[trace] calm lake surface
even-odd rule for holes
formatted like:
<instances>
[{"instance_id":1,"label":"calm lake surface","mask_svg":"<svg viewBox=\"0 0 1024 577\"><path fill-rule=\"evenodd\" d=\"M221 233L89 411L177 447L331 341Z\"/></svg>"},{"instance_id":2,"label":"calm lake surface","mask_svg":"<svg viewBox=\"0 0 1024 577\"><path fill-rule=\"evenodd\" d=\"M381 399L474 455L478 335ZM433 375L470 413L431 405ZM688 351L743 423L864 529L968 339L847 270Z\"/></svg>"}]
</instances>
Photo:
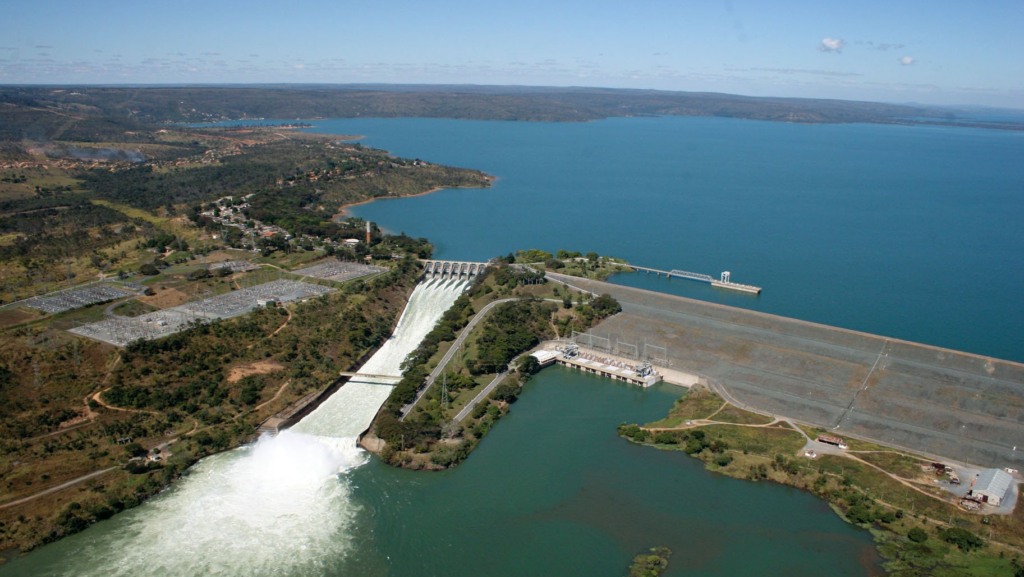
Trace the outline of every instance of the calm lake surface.
<instances>
[{"instance_id":1,"label":"calm lake surface","mask_svg":"<svg viewBox=\"0 0 1024 577\"><path fill-rule=\"evenodd\" d=\"M432 239L439 259L484 260L522 248L593 251L660 269L682 269L714 275L729 269L734 281L764 287L759 298L720 290L699 283L640 274L617 275L613 281L872 333L1024 362L1024 306L1020 306L1024 271L1024 133L977 129L868 125L806 125L709 118L618 118L581 124L400 119L316 120L311 131L363 135L365 144L390 150L396 155L485 170L499 179L487 190L449 190L422 197L380 201L353 208L352 214L374 221L386 229Z\"/></svg>"}]
</instances>

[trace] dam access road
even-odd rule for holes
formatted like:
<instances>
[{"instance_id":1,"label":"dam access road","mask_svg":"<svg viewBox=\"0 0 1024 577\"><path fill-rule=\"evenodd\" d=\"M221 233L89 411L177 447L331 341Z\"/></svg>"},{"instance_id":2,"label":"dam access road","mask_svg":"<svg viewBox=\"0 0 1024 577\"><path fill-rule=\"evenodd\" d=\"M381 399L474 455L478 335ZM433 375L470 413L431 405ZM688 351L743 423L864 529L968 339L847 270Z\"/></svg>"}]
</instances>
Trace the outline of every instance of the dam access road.
<instances>
[{"instance_id":1,"label":"dam access road","mask_svg":"<svg viewBox=\"0 0 1024 577\"><path fill-rule=\"evenodd\" d=\"M548 272L548 277L597 294L609 293L621 303L623 312L601 322L591 333L636 344L647 343L665 347L672 367L705 377L743 407L751 408L844 434L938 458L947 458L982 466L1024 468L1024 364L1007 361L629 287Z\"/></svg>"}]
</instances>

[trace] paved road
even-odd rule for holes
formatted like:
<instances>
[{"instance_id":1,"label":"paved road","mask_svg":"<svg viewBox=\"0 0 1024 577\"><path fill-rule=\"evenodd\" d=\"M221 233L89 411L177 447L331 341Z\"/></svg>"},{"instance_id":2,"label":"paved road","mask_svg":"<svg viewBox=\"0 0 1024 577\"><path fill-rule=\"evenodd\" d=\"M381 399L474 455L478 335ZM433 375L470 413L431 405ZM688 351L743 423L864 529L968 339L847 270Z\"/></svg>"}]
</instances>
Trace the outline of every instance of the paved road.
<instances>
[{"instance_id":1,"label":"paved road","mask_svg":"<svg viewBox=\"0 0 1024 577\"><path fill-rule=\"evenodd\" d=\"M436 367L430 374L427 379L425 385L412 403L403 407L401 419L402 421L427 392L436 380L442 373L455 354L460 348L468 336L479 322L497 305L518 300L521 298L516 297L512 298L500 299L487 304L478 312L473 317L462 331Z\"/></svg>"},{"instance_id":2,"label":"paved road","mask_svg":"<svg viewBox=\"0 0 1024 577\"><path fill-rule=\"evenodd\" d=\"M106 473L121 468L116 466L93 472L71 480L61 484L41 491L32 495L7 503L0 505L0 509L9 508L64 489L84 481L97 477Z\"/></svg>"},{"instance_id":3,"label":"paved road","mask_svg":"<svg viewBox=\"0 0 1024 577\"><path fill-rule=\"evenodd\" d=\"M496 376L487 386L478 393L470 403L466 406L454 417L453 421L458 423L465 419L474 408L482 401L508 376L508 372L504 371Z\"/></svg>"}]
</instances>

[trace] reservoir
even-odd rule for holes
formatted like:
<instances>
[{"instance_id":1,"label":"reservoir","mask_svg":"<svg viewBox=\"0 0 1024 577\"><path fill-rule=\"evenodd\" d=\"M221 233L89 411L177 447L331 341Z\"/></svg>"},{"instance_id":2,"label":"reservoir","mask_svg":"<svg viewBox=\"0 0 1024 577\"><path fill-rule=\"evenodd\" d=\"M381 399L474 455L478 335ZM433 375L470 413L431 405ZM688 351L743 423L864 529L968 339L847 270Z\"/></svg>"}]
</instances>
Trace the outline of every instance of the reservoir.
<instances>
[{"instance_id":1,"label":"reservoir","mask_svg":"<svg viewBox=\"0 0 1024 577\"><path fill-rule=\"evenodd\" d=\"M407 119L317 120L310 131L365 135L364 144L390 150L396 155L485 170L499 180L488 190L448 190L421 197L380 201L353 208L351 212L390 230L429 238L437 246L435 257L456 260L484 260L520 249L593 251L662 270L680 269L710 274L731 271L733 281L765 287L758 297L713 288L705 284L636 273L612 277L615 282L861 331L1022 362L1024 354L1019 328L1024 325L1024 309L1018 302L1024 280L1024 134L1020 132L942 127L871 125L809 125L712 118L620 118L584 123L537 123Z\"/></svg>"}]
</instances>

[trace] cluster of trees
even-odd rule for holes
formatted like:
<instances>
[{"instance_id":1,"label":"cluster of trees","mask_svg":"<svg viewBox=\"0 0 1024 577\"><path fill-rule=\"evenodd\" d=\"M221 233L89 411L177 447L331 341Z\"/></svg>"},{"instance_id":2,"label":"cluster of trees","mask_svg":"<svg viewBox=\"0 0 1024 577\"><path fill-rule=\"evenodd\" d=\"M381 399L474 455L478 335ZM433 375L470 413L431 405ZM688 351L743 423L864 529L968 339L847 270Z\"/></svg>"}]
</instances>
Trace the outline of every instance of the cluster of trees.
<instances>
[{"instance_id":1,"label":"cluster of trees","mask_svg":"<svg viewBox=\"0 0 1024 577\"><path fill-rule=\"evenodd\" d=\"M629 577L658 577L664 573L667 568L672 551L666 547L656 547L651 549L647 553L643 553L635 556L630 567Z\"/></svg>"},{"instance_id":2,"label":"cluster of trees","mask_svg":"<svg viewBox=\"0 0 1024 577\"><path fill-rule=\"evenodd\" d=\"M892 523L903 516L903 512L890 510L874 502L871 498L856 491L846 491L844 498L846 506L844 513L846 517L850 522L861 525L870 525L876 523Z\"/></svg>"},{"instance_id":3,"label":"cluster of trees","mask_svg":"<svg viewBox=\"0 0 1024 577\"><path fill-rule=\"evenodd\" d=\"M547 282L543 271L517 266L510 266L504 263L500 263L497 267L492 267L491 275L495 284L499 286L503 286L511 289L519 285L534 284L542 284Z\"/></svg>"},{"instance_id":4,"label":"cluster of trees","mask_svg":"<svg viewBox=\"0 0 1024 577\"><path fill-rule=\"evenodd\" d=\"M985 544L984 540L972 532L966 529L958 527L949 527L939 530L939 536L943 541L955 545L960 549L966 551L971 551L983 547Z\"/></svg>"},{"instance_id":5,"label":"cluster of trees","mask_svg":"<svg viewBox=\"0 0 1024 577\"><path fill-rule=\"evenodd\" d=\"M476 339L477 358L467 361L467 367L472 374L482 374L502 371L517 354L536 345L543 338L554 337L550 324L551 316L557 309L556 305L541 300L518 300L497 306L483 323Z\"/></svg>"},{"instance_id":6,"label":"cluster of trees","mask_svg":"<svg viewBox=\"0 0 1024 577\"><path fill-rule=\"evenodd\" d=\"M144 248L150 248L155 249L159 252L164 252L169 249L177 251L189 251L189 245L186 240L171 233L156 231L139 244Z\"/></svg>"},{"instance_id":7,"label":"cluster of trees","mask_svg":"<svg viewBox=\"0 0 1024 577\"><path fill-rule=\"evenodd\" d=\"M688 455L696 455L706 450L717 456L716 460L729 460L719 466L724 466L731 462L731 456L726 452L729 448L728 443L719 439L712 439L701 429L682 431L664 431L652 432L642 428L635 424L623 424L618 427L618 434L639 443L648 443L666 446L680 446Z\"/></svg>"},{"instance_id":8,"label":"cluster of trees","mask_svg":"<svg viewBox=\"0 0 1024 577\"><path fill-rule=\"evenodd\" d=\"M426 363L438 350L440 343L455 340L457 331L465 327L474 312L470 298L475 291L471 290L459 296L420 344L404 361L402 366L403 378L394 388L387 401L385 407L391 414L397 414L403 406L413 401L420 388L424 385L427 376Z\"/></svg>"},{"instance_id":9,"label":"cluster of trees","mask_svg":"<svg viewBox=\"0 0 1024 577\"><path fill-rule=\"evenodd\" d=\"M58 197L34 198L7 201L0 204L0 234L13 233L19 235L13 242L0 245L0 260L13 260L25 257L52 261L83 254L112 245L124 239L120 235L113 233L114 227L122 228L127 224L137 225L120 212L90 202L82 195L63 195Z\"/></svg>"},{"instance_id":10,"label":"cluster of trees","mask_svg":"<svg viewBox=\"0 0 1024 577\"><path fill-rule=\"evenodd\" d=\"M169 205L190 204L207 201L231 194L243 194L256 191L272 185L281 174L283 167L260 155L251 153L227 157L220 163L168 171L157 171L147 164L112 171L105 169L95 169L77 174L83 186L100 197L146 210L155 210Z\"/></svg>"},{"instance_id":11,"label":"cluster of trees","mask_svg":"<svg viewBox=\"0 0 1024 577\"><path fill-rule=\"evenodd\" d=\"M539 249L518 250L514 254L510 254L502 259L509 264L518 263L525 264L538 263L542 263L552 258L552 253Z\"/></svg>"}]
</instances>

